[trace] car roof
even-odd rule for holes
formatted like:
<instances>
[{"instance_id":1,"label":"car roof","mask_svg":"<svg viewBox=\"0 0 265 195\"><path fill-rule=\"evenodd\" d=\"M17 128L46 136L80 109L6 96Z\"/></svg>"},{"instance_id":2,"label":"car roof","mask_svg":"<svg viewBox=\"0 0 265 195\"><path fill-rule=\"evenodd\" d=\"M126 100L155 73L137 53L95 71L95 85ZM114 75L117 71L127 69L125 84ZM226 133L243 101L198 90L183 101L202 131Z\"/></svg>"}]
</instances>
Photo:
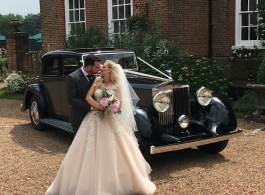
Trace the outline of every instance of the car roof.
<instances>
[{"instance_id":1,"label":"car roof","mask_svg":"<svg viewBox=\"0 0 265 195\"><path fill-rule=\"evenodd\" d=\"M133 50L129 50L113 48L80 48L76 49L70 49L56 50L45 53L42 57L43 58L53 55L71 55L80 56L88 54L93 54L108 53L112 53L129 52L133 52Z\"/></svg>"}]
</instances>

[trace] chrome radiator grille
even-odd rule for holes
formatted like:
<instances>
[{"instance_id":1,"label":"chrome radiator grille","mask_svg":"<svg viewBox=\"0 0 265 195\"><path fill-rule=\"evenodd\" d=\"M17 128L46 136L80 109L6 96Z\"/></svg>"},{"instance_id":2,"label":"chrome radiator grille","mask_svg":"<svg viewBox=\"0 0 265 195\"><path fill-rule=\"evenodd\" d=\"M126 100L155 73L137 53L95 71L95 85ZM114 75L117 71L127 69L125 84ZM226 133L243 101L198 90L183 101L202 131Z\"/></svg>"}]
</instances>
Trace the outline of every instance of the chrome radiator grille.
<instances>
[{"instance_id":1,"label":"chrome radiator grille","mask_svg":"<svg viewBox=\"0 0 265 195\"><path fill-rule=\"evenodd\" d=\"M175 88L167 95L170 97L171 103L169 108L166 112L160 113L159 114L159 119L160 123L167 132L171 134L176 134L183 130L179 127L178 122L178 120L179 116L184 115L190 117L189 110L189 87L184 87L182 88Z\"/></svg>"}]
</instances>

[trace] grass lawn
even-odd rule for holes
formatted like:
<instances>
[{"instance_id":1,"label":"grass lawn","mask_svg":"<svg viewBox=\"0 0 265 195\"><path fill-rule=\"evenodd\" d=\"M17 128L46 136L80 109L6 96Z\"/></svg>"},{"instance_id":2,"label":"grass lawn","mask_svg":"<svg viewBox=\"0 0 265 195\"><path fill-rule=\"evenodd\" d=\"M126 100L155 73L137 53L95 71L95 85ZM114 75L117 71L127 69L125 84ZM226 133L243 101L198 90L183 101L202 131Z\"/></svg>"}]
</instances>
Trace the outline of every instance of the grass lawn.
<instances>
[{"instance_id":1,"label":"grass lawn","mask_svg":"<svg viewBox=\"0 0 265 195\"><path fill-rule=\"evenodd\" d=\"M23 98L24 94L22 93L11 93L7 87L3 87L5 88L1 88L0 91L0 99L8 99L19 100L23 100Z\"/></svg>"}]
</instances>

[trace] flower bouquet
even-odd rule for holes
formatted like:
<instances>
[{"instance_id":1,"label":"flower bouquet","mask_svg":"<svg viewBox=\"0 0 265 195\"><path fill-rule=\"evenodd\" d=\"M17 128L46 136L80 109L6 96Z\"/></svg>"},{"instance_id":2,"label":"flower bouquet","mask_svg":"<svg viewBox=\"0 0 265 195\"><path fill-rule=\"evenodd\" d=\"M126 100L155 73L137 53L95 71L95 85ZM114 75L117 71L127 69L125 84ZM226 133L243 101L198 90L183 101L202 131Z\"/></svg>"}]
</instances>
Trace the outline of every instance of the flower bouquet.
<instances>
[{"instance_id":1,"label":"flower bouquet","mask_svg":"<svg viewBox=\"0 0 265 195\"><path fill-rule=\"evenodd\" d=\"M100 104L106 108L105 110L101 110L96 112L95 115L98 115L100 119L104 119L105 115L114 114L118 113L119 114L121 113L121 109L119 108L118 99L113 95L104 90L102 90L102 97L99 102Z\"/></svg>"}]
</instances>

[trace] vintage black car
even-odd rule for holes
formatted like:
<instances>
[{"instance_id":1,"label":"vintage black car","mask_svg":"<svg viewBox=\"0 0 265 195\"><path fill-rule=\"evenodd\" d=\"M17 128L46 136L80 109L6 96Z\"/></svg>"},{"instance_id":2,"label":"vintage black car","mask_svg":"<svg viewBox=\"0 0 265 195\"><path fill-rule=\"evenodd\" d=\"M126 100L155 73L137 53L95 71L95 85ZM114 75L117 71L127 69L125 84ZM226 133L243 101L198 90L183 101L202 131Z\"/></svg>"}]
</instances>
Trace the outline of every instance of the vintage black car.
<instances>
[{"instance_id":1,"label":"vintage black car","mask_svg":"<svg viewBox=\"0 0 265 195\"><path fill-rule=\"evenodd\" d=\"M237 121L234 112L228 102L220 97L213 96L211 91L205 87L201 87L196 93L194 99L190 99L189 86L176 83L171 79L170 75L161 72L162 77L154 76L141 73L138 61L138 59L152 67L152 66L141 59L136 57L134 51L111 48L104 48L102 49L90 49L58 50L49 52L42 56L42 77L41 82L29 85L25 93L21 110L25 111L29 108L29 117L34 128L38 130L44 130L47 125L73 133L71 125L68 118L70 109L67 99L65 82L67 75L79 68L83 65L84 59L88 54L95 54L99 56L103 62L108 59L120 64L126 72L127 78L136 92L140 99L135 108L135 118L137 123L138 131L136 135L139 141L140 149L147 160L150 160L152 154L160 153L187 148L195 146L204 151L211 153L217 153L223 150L227 145L230 138L237 136L241 134L241 130L237 128Z\"/></svg>"}]
</instances>

